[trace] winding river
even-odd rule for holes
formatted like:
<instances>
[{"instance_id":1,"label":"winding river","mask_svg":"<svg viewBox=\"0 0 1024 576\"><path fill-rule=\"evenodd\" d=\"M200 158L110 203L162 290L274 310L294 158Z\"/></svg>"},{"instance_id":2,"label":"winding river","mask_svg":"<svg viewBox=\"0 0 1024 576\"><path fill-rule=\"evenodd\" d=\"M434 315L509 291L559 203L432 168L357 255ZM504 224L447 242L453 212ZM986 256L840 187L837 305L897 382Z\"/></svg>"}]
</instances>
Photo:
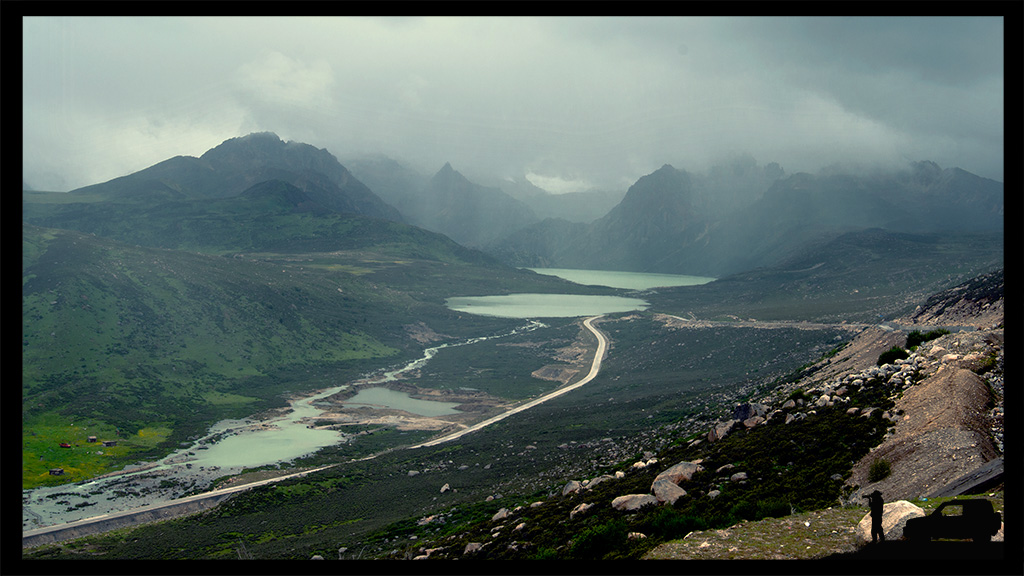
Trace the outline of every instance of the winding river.
<instances>
[{"instance_id":1,"label":"winding river","mask_svg":"<svg viewBox=\"0 0 1024 576\"><path fill-rule=\"evenodd\" d=\"M317 402L348 388L345 384L292 400L287 414L263 422L250 419L221 421L211 427L206 436L159 461L138 465L122 472L77 483L22 491L23 531L167 502L206 488L216 478L238 473L244 469L291 460L345 440L338 431L313 428L310 424L322 411ZM596 375L605 351L606 341L592 323L599 315L645 309L648 303L636 298L579 295L520 294L497 297L453 298L447 303L450 307L470 313L518 318L573 317L591 316L584 324L598 337L599 347L590 372L583 380L540 398L524 403L510 411L449 436L421 444L433 445L470 432L589 382ZM421 357L398 367L384 370L361 381L360 391L350 402L392 407L423 415L446 413L455 408L444 403L415 400L402 393L371 386L396 380L408 372L422 368L440 349L465 345L533 330L545 326L540 321L531 320L508 333L469 339L427 348ZM654 275L642 281L641 286L666 285L665 275ZM615 285L589 277L576 279L582 283ZM612 281L618 284L624 279L620 276ZM568 271L572 276L582 271Z\"/></svg>"}]
</instances>

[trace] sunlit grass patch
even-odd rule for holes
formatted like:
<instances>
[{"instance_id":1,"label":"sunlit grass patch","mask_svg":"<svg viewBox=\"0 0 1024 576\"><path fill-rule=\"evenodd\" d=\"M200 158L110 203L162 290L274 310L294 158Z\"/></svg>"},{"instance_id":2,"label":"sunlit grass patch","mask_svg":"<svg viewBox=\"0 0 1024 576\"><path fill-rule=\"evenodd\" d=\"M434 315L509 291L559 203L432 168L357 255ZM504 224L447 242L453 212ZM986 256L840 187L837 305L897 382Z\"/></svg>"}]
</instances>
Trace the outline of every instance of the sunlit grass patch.
<instances>
[{"instance_id":1,"label":"sunlit grass patch","mask_svg":"<svg viewBox=\"0 0 1024 576\"><path fill-rule=\"evenodd\" d=\"M163 422L139 430L136 434L124 438L113 425L91 419L70 418L51 411L24 422L22 434L22 489L76 482L120 469L133 454L154 448L170 436L172 429ZM53 475L49 472L53 469L63 469L63 474ZM103 445L112 440L115 445ZM96 437L94 442L89 441L90 437Z\"/></svg>"}]
</instances>

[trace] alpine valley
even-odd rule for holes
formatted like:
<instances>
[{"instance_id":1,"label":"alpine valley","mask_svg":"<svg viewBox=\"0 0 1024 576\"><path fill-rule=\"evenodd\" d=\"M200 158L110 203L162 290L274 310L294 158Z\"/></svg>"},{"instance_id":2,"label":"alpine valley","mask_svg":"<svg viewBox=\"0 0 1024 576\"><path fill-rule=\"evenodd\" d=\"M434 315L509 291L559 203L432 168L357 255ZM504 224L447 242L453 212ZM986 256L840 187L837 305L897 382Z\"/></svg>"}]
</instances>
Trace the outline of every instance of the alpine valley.
<instances>
[{"instance_id":1,"label":"alpine valley","mask_svg":"<svg viewBox=\"0 0 1024 576\"><path fill-rule=\"evenodd\" d=\"M429 175L380 154L338 159L326 150L257 132L226 141L199 157L178 156L126 176L67 192L23 191L22 398L23 559L374 559L389 558L596 559L656 557L688 534L832 509L866 512L861 493L883 479L868 480L869 453L889 453L891 496L945 496L954 477L915 486L900 462L925 468L920 453L888 447L917 415L909 399L941 377L979 391L957 405L973 414L948 425L977 435L955 472L958 479L1001 461L1004 184L925 161L890 171L796 173L745 156L698 174L665 164L623 191L596 190L554 195L522 178L469 179L448 163ZM196 453L234 436L289 426L282 418L318 392L299 428L334 431L337 441L294 457L252 466L198 465ZM447 305L455 297L527 295L622 297L643 301L634 310L581 317L516 318L470 313ZM699 276L705 280L689 285L632 289L576 284L544 271L553 268ZM817 556L774 551L782 557L822 557L856 552L846 544L816 548ZM662 471L693 465L671 479L675 492L665 496ZM894 347L905 352L898 363L879 359Z\"/></svg>"}]
</instances>

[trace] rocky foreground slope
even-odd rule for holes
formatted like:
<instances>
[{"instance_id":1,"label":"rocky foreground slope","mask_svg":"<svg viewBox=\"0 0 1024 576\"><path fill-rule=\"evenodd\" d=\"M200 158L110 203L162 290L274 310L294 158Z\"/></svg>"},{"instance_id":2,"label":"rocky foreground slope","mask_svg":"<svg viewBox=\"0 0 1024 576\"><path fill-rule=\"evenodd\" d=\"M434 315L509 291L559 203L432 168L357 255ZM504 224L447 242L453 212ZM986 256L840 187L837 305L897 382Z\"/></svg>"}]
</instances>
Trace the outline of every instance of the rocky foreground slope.
<instances>
[{"instance_id":1,"label":"rocky foreground slope","mask_svg":"<svg viewBox=\"0 0 1024 576\"><path fill-rule=\"evenodd\" d=\"M878 488L887 502L912 499L923 505L907 504L917 516L934 506L935 499L984 491L993 495L1002 511L1003 322L1001 270L931 298L900 326L884 325L865 329L845 347L764 394L737 405L730 418L711 425L705 433L592 479L568 479L558 496L501 510L488 521L447 532L449 536L391 553L391 557L431 559L448 558L819 558L853 551L865 541L856 531L867 510L862 496ZM920 337L908 346L908 331ZM889 470L879 473L878 462L883 460Z\"/></svg>"}]
</instances>

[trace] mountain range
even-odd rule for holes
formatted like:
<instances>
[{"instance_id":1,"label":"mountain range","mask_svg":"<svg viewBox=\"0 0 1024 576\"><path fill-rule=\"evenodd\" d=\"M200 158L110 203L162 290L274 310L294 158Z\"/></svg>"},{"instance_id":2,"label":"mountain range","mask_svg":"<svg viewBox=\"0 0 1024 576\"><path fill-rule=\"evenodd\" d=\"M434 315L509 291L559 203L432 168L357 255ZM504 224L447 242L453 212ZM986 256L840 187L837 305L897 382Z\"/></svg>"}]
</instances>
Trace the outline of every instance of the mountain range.
<instances>
[{"instance_id":1,"label":"mountain range","mask_svg":"<svg viewBox=\"0 0 1024 576\"><path fill-rule=\"evenodd\" d=\"M491 252L523 265L574 268L585 268L721 276L779 264L784 260L853 230L877 228L904 233L1003 233L1003 184L954 168L945 170L930 162L921 162L901 172L865 175L800 173L775 179L760 195L748 194L732 203L732 210L723 209L715 189L716 181L665 165L632 185L621 202L602 218L583 226L555 220L544 220L490 247ZM752 170L759 172L781 172L775 166Z\"/></svg>"},{"instance_id":2,"label":"mountain range","mask_svg":"<svg viewBox=\"0 0 1024 576\"><path fill-rule=\"evenodd\" d=\"M281 141L274 133L264 132L228 140L199 157L177 156L123 177L73 190L70 194L99 194L112 199L142 195L152 198L201 200L234 197L256 184L270 180L287 182L327 209L392 220L401 221L400 213L381 199L343 167L331 153L307 144Z\"/></svg>"},{"instance_id":3,"label":"mountain range","mask_svg":"<svg viewBox=\"0 0 1024 576\"><path fill-rule=\"evenodd\" d=\"M62 208L30 202L25 211L26 221L43 226L68 227L94 233L110 233L121 222L164 211L204 211L208 205L222 207L230 214L248 210L251 217L267 218L275 209L334 217L344 214L405 223L444 235L464 247L477 249L514 266L596 269L685 274L717 277L774 265L850 231L874 228L901 233L1003 233L1003 184L956 168L942 168L931 162L917 162L902 170L853 174L837 170L789 175L775 162L760 167L752 157L740 157L699 174L666 165L638 179L624 194L592 192L559 195L545 193L524 178L500 180L502 187L474 183L448 163L430 177L386 156L359 156L348 159L352 172L330 153L307 144L281 141L274 133L257 133L228 140L198 157L178 156L127 176L72 191ZM271 180L278 200L270 214L251 209L259 202L269 202ZM157 232L131 225L136 243L169 247L174 243L140 243L138 236ZM92 200L106 200L131 209L125 213L111 212ZM163 230L164 237L187 235L187 223L175 222L176 231ZM331 234L319 229L311 232L322 246ZM70 197L90 200L72 205ZM209 226L238 226L222 221Z\"/></svg>"},{"instance_id":4,"label":"mountain range","mask_svg":"<svg viewBox=\"0 0 1024 576\"><path fill-rule=\"evenodd\" d=\"M927 292L1002 265L1002 184L961 171L921 162L902 172L859 176L834 173L786 175L779 165L759 166L748 157L698 175L667 165L637 180L602 217L572 221L533 209L522 198L544 194L521 182L514 186L518 198L498 187L475 184L448 164L428 178L388 158L359 164L359 178L325 150L259 133L225 141L198 158L179 156L126 176L64 193L23 190L23 420L38 432L58 414L97 418L129 434L164 415L171 444L222 417L248 415L254 407L280 404L282 386L312 386L336 373L354 374L372 362L418 354L423 344L409 335L418 321L449 337L508 327L512 321L461 317L444 307L445 297L537 292L611 293L615 290L581 286L518 268L540 266L697 274L721 278L702 287L663 290L643 296L672 313L733 314L742 303L750 315L815 317L892 312ZM610 195L581 193L566 203ZM308 376L296 384L296 369Z\"/></svg>"}]
</instances>

